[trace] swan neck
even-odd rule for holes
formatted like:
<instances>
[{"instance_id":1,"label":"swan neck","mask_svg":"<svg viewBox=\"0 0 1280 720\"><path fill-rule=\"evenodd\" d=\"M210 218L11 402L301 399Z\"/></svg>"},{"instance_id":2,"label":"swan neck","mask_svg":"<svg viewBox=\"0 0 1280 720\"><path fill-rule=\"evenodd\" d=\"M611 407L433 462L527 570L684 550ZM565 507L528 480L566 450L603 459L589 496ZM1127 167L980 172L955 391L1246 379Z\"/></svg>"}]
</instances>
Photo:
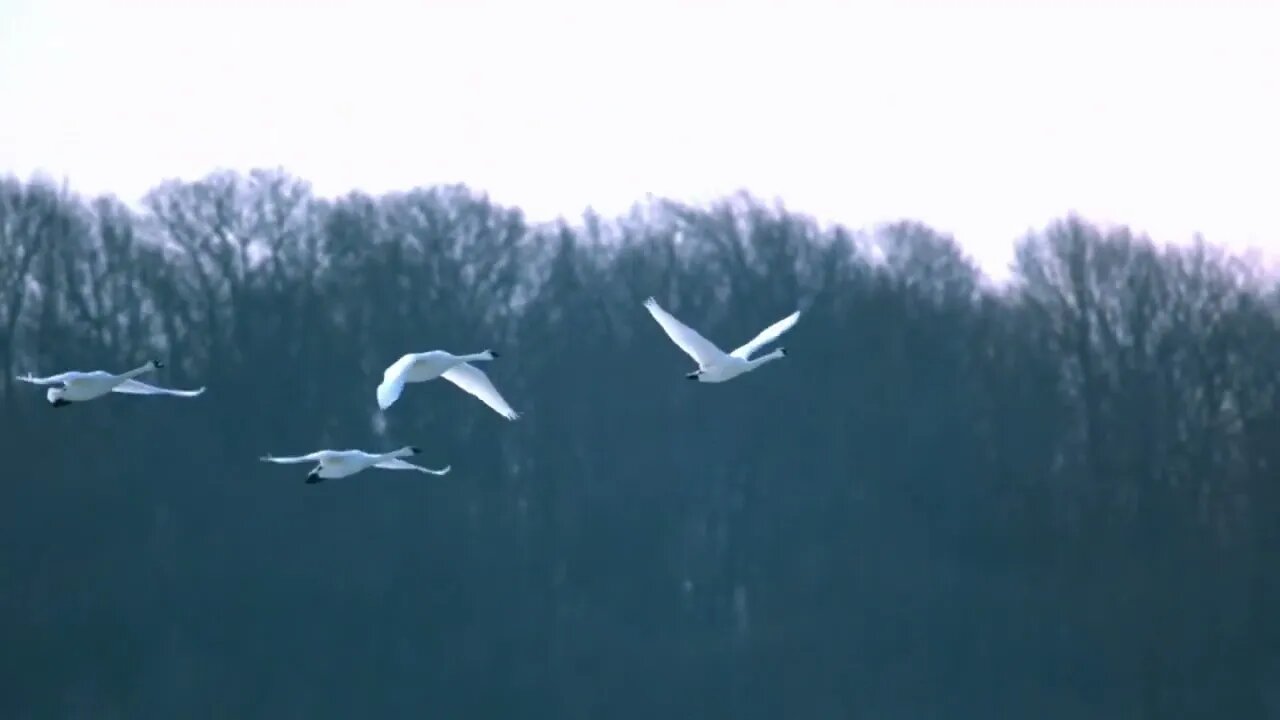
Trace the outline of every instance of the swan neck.
<instances>
[{"instance_id":1,"label":"swan neck","mask_svg":"<svg viewBox=\"0 0 1280 720\"><path fill-rule=\"evenodd\" d=\"M774 350L774 351L749 361L752 367L756 367L777 359L784 357L784 353L779 350Z\"/></svg>"}]
</instances>

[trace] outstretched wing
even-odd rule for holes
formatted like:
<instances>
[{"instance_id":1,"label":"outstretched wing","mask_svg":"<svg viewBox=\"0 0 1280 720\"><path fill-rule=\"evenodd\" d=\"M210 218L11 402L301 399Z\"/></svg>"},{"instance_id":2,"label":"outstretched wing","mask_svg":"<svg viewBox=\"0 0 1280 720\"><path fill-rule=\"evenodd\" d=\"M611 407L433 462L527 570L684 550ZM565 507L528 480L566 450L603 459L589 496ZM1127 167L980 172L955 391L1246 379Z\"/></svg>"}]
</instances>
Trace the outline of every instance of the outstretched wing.
<instances>
[{"instance_id":1,"label":"outstretched wing","mask_svg":"<svg viewBox=\"0 0 1280 720\"><path fill-rule=\"evenodd\" d=\"M675 318L658 305L655 299L651 297L645 301L644 305L674 343L698 363L700 367L716 364L724 358L725 354L717 347L698 333Z\"/></svg>"},{"instance_id":2,"label":"outstretched wing","mask_svg":"<svg viewBox=\"0 0 1280 720\"><path fill-rule=\"evenodd\" d=\"M157 387L132 379L128 379L113 388L112 392L135 395L166 395L182 397L195 397L200 395L206 390L203 386L194 390L181 390Z\"/></svg>"},{"instance_id":3,"label":"outstretched wing","mask_svg":"<svg viewBox=\"0 0 1280 720\"><path fill-rule=\"evenodd\" d=\"M317 451L301 456L297 456L277 457L269 455L260 458L261 461L283 464L290 464L319 461L325 451Z\"/></svg>"},{"instance_id":4,"label":"outstretched wing","mask_svg":"<svg viewBox=\"0 0 1280 720\"><path fill-rule=\"evenodd\" d=\"M400 459L389 459L378 463L373 467L392 470L412 470L435 475L446 475L450 470L452 466L447 466L441 469L432 469L416 465Z\"/></svg>"},{"instance_id":5,"label":"outstretched wing","mask_svg":"<svg viewBox=\"0 0 1280 720\"><path fill-rule=\"evenodd\" d=\"M45 377L35 377L29 373L22 376L16 376L17 380L33 384L42 385L54 385L65 384L66 382L79 374L74 372L67 372Z\"/></svg>"},{"instance_id":6,"label":"outstretched wing","mask_svg":"<svg viewBox=\"0 0 1280 720\"><path fill-rule=\"evenodd\" d=\"M413 361L413 355L407 354L384 370L383 381L376 387L376 396L379 407L384 410L391 406L400 396L403 390L405 382L405 374Z\"/></svg>"},{"instance_id":7,"label":"outstretched wing","mask_svg":"<svg viewBox=\"0 0 1280 720\"><path fill-rule=\"evenodd\" d=\"M796 324L800 315L800 311L796 311L790 315L774 323L759 333L756 337L730 353L734 357L744 360L748 360L750 355L768 343L773 341Z\"/></svg>"},{"instance_id":8,"label":"outstretched wing","mask_svg":"<svg viewBox=\"0 0 1280 720\"><path fill-rule=\"evenodd\" d=\"M484 372L467 363L461 363L444 372L442 376L460 388L478 398L491 408L509 420L516 420L519 416L502 397Z\"/></svg>"}]
</instances>

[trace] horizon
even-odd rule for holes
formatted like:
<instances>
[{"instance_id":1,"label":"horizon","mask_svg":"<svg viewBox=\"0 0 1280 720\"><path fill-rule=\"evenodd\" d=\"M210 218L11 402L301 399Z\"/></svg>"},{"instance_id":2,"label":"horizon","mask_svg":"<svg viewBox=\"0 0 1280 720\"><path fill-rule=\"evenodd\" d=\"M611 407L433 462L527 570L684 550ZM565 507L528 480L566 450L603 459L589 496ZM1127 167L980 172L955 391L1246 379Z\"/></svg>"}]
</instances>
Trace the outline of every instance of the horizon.
<instances>
[{"instance_id":1,"label":"horizon","mask_svg":"<svg viewBox=\"0 0 1280 720\"><path fill-rule=\"evenodd\" d=\"M252 171L280 172L309 186L311 196L324 202L335 202L352 193L362 193L375 200L394 194L458 186L505 209L519 211L530 229L562 222L576 230L583 230L588 212L607 223L625 220L634 209L643 209L649 202L671 202L687 204L702 211L722 202L732 203L744 196L757 207L782 210L790 216L813 222L823 233L837 228L873 241L878 240L882 232L899 223L918 223L940 236L951 239L993 288L1004 287L1014 276L1013 257L1016 246L1029 235L1041 236L1055 224L1076 219L1103 233L1124 228L1136 239L1149 241L1158 248L1187 248L1198 238L1239 258L1257 263L1253 269L1270 278L1280 278L1280 252L1254 247L1237 247L1217 242L1199 233L1185 240L1166 240L1131 225L1106 221L1069 211L1047 219L1039 227L1031 227L1008 242L1009 256L1007 263L993 265L985 264L951 233L917 218L908 217L890 218L862 226L852 226L837 219L832 220L820 218L777 197L771 198L749 193L745 188L708 198L701 202L686 203L682 200L650 194L615 212L605 212L589 207L576 214L561 213L553 217L533 217L519 204L503 202L484 190L461 183L423 184L371 192L356 187L332 193L318 193L309 180L282 167L253 167L244 169L214 168L202 176L182 178L164 178L154 183L148 191L159 188L164 182L198 183L220 172L231 172L246 180ZM141 214L149 212L142 201L146 193L135 198L122 198L109 191L93 194L82 192L66 177L59 178L39 171L25 178L12 174L5 176L30 185L41 183L86 200L107 197L117 200L131 211Z\"/></svg>"},{"instance_id":2,"label":"horizon","mask_svg":"<svg viewBox=\"0 0 1280 720\"><path fill-rule=\"evenodd\" d=\"M1266 40L1280 14L1276 4L1178 4L1152 10L1141 3L884 2L725 5L721 2L589 5L565 1L533 9L496 2L305 6L288 0L254 4L133 0L106 8L76 1L7 0L12 21L0 36L0 91L18 109L0 131L0 173L55 178L83 196L110 194L132 206L164 179L196 180L214 171L277 167L309 183L320 198L461 183L537 223L562 219L576 225L588 207L604 217L622 216L649 196L702 206L740 192L827 224L864 232L897 220L914 220L950 237L992 278L1005 274L1017 239L1071 214L1100 225L1123 225L1159 244L1184 244L1197 236L1238 254L1254 249L1273 261L1280 252L1280 220L1267 211L1280 192L1280 81L1268 68L1280 67L1280 48Z\"/></svg>"}]
</instances>

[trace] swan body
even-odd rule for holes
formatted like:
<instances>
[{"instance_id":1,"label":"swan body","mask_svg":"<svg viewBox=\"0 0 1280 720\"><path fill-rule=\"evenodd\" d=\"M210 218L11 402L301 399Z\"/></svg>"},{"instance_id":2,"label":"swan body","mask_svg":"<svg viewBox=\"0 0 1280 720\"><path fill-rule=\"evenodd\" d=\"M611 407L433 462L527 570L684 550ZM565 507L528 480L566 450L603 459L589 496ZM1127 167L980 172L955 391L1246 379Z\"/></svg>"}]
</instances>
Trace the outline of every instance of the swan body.
<instances>
[{"instance_id":1,"label":"swan body","mask_svg":"<svg viewBox=\"0 0 1280 720\"><path fill-rule=\"evenodd\" d=\"M411 446L407 446L388 453L369 453L358 450L322 450L300 456L276 457L269 455L259 458L263 461L284 464L318 462L317 466L307 475L305 482L309 484L319 483L323 480L346 477L370 468L376 468L394 470L411 470L434 475L444 475L450 471L451 465L440 469L432 469L412 464L401 458L419 454L421 449Z\"/></svg>"},{"instance_id":2,"label":"swan body","mask_svg":"<svg viewBox=\"0 0 1280 720\"><path fill-rule=\"evenodd\" d=\"M707 383L718 383L727 381L764 364L786 356L786 349L781 347L757 358L751 358L751 354L779 337L797 323L800 316L799 310L769 326L748 342L728 354L663 309L651 296L643 304L673 342L698 363L698 369L685 375L689 379Z\"/></svg>"},{"instance_id":3,"label":"swan body","mask_svg":"<svg viewBox=\"0 0 1280 720\"><path fill-rule=\"evenodd\" d=\"M382 382L377 386L376 395L379 407L386 410L400 397L406 383L424 382L442 377L472 395L509 420L514 420L519 417L496 389L486 374L470 363L481 361L490 361L498 357L498 353L488 350L473 354L457 355L441 350L405 354L385 370Z\"/></svg>"},{"instance_id":4,"label":"swan body","mask_svg":"<svg viewBox=\"0 0 1280 720\"><path fill-rule=\"evenodd\" d=\"M194 390L179 390L153 386L134 379L138 376L165 366L159 360L153 360L143 365L118 375L99 370L85 372L79 371L70 371L46 377L18 376L17 380L38 385L50 386L46 393L47 400L54 407L62 407L75 402L84 402L104 396L113 392L134 395L167 395L181 397L195 397L206 391L203 386Z\"/></svg>"}]
</instances>

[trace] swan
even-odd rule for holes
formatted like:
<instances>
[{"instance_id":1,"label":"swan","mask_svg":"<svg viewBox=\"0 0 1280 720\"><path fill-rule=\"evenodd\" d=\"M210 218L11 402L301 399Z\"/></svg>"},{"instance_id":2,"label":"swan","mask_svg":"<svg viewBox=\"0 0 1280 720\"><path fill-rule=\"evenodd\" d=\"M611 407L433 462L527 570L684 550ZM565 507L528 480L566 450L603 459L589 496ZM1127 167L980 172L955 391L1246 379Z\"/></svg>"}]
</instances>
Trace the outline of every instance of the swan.
<instances>
[{"instance_id":1,"label":"swan","mask_svg":"<svg viewBox=\"0 0 1280 720\"><path fill-rule=\"evenodd\" d=\"M16 377L17 380L38 385L52 386L46 392L47 401L54 407L62 407L75 402L83 402L99 398L112 392L133 395L167 395L181 397L195 397L206 391L203 386L194 390L181 390L157 387L132 379L142 374L165 366L160 360L153 360L141 366L120 374L114 374L99 370L86 372L70 371L46 377L35 377L30 374Z\"/></svg>"},{"instance_id":2,"label":"swan","mask_svg":"<svg viewBox=\"0 0 1280 720\"><path fill-rule=\"evenodd\" d=\"M516 420L519 416L502 397L484 372L469 363L479 361L490 361L500 356L497 352L487 349L476 354L457 355L441 350L405 354L385 370L382 382L377 386L376 395L379 407L386 410L400 397L406 383L423 382L442 377L472 395L509 420Z\"/></svg>"},{"instance_id":3,"label":"swan","mask_svg":"<svg viewBox=\"0 0 1280 720\"><path fill-rule=\"evenodd\" d=\"M435 475L446 475L452 467L447 466L439 470L418 466L400 459L422 453L418 447L408 446L387 453L374 454L358 450L320 450L306 455L289 457L276 457L269 455L259 458L263 461L284 464L314 462L319 463L307 476L305 481L308 485L318 483L325 479L342 478L370 468L377 468L393 470L412 470Z\"/></svg>"},{"instance_id":4,"label":"swan","mask_svg":"<svg viewBox=\"0 0 1280 720\"><path fill-rule=\"evenodd\" d=\"M674 343L698 363L699 369L685 375L689 379L707 383L724 382L769 362L786 356L785 348L780 347L765 355L752 359L750 355L777 338L796 324L800 316L800 310L795 312L769 326L747 343L727 354L695 331L678 320L658 305L654 298L650 297L643 304Z\"/></svg>"}]
</instances>

